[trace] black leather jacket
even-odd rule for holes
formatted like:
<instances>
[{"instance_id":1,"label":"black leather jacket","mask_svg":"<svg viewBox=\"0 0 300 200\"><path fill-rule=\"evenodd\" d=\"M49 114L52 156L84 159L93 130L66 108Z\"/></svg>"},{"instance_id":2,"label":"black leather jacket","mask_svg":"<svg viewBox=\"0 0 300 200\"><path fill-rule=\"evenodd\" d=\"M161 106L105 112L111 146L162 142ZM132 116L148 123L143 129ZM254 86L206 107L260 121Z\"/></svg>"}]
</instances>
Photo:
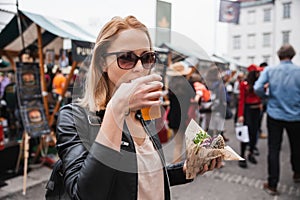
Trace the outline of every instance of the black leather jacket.
<instances>
[{"instance_id":1,"label":"black leather jacket","mask_svg":"<svg viewBox=\"0 0 300 200\"><path fill-rule=\"evenodd\" d=\"M61 108L58 119L57 126L57 148L60 159L62 160L64 183L67 192L72 199L111 199L115 200L122 199L122 200L137 199L138 178L137 169L137 163L134 144L131 136L124 131L122 137L121 151L118 152L96 142L95 139L100 127L104 112L96 113L90 112L76 104L69 104ZM165 166L165 162L159 139L156 134L149 137L160 154L164 168L165 199L170 199L170 190L169 186L190 182L190 180L186 180L183 171L183 162L176 164ZM152 129L153 123L149 122L145 123L142 119L144 129L146 125L149 133ZM128 129L125 123L123 130Z\"/></svg>"}]
</instances>

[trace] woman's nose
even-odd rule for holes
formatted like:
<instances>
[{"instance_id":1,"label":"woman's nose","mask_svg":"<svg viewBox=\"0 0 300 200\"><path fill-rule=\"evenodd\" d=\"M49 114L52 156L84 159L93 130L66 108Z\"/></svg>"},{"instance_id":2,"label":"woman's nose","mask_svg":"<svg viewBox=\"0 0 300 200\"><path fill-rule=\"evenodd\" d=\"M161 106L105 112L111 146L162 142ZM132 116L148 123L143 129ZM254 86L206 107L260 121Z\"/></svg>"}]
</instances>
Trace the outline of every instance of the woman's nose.
<instances>
[{"instance_id":1,"label":"woman's nose","mask_svg":"<svg viewBox=\"0 0 300 200\"><path fill-rule=\"evenodd\" d=\"M142 63L140 59L139 59L136 64L134 68L132 69L135 71L142 71L144 69Z\"/></svg>"}]
</instances>

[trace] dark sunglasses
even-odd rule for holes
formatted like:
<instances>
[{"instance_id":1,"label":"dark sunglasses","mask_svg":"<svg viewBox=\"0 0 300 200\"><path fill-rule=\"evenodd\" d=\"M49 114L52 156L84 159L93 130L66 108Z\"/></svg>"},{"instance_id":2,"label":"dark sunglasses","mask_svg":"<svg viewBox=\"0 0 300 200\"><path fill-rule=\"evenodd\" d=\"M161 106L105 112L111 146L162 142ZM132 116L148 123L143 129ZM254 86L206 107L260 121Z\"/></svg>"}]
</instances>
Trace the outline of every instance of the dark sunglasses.
<instances>
[{"instance_id":1,"label":"dark sunglasses","mask_svg":"<svg viewBox=\"0 0 300 200\"><path fill-rule=\"evenodd\" d=\"M106 53L105 56L116 55L119 68L126 70L128 70L134 68L139 59L141 61L143 68L148 69L150 69L155 65L157 57L156 52L150 51L144 53L140 56L137 56L134 52L130 51L126 52L116 52Z\"/></svg>"}]
</instances>

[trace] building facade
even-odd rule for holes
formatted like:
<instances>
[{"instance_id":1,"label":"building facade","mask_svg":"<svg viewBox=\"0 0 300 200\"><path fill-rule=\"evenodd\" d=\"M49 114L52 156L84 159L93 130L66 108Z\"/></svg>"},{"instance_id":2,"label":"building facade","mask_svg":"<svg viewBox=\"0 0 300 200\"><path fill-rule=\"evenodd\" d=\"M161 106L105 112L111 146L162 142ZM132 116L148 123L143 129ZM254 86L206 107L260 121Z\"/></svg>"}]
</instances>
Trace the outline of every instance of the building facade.
<instances>
[{"instance_id":1,"label":"building facade","mask_svg":"<svg viewBox=\"0 0 300 200\"><path fill-rule=\"evenodd\" d=\"M249 65L253 63L258 65L263 62L266 62L270 65L274 65L278 63L277 51L283 43L287 43L292 44L296 51L296 55L293 60L295 64L300 65L300 22L299 20L300 16L299 12L300 8L300 0L257 0L255 1L241 2L240 17L239 24L229 24L229 39L228 52L229 56L241 62Z\"/></svg>"}]
</instances>

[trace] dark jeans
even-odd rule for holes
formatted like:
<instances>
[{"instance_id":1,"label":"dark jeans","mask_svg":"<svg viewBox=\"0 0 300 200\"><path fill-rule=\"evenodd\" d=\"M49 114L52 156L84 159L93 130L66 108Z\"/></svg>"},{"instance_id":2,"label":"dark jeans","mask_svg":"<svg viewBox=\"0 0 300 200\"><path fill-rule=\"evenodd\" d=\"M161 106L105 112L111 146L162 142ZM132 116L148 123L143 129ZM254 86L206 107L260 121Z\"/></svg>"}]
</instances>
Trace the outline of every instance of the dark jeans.
<instances>
[{"instance_id":1,"label":"dark jeans","mask_svg":"<svg viewBox=\"0 0 300 200\"><path fill-rule=\"evenodd\" d=\"M278 120L271 118L268 114L267 118L268 138L268 180L269 186L276 188L279 181L280 171L280 153L282 140L283 130L286 129L288 136L290 144L291 160L292 170L296 173L300 173L300 153L299 149L300 143L300 136L299 132L300 128L300 121L296 122L290 122Z\"/></svg>"},{"instance_id":2,"label":"dark jeans","mask_svg":"<svg viewBox=\"0 0 300 200\"><path fill-rule=\"evenodd\" d=\"M241 146L241 156L245 158L245 153L247 145L248 144L249 144L250 148L250 153L253 153L255 147L257 142L257 134L259 126L259 120L260 112L261 112L259 108L251 108L251 105L247 104L245 104L244 109L244 124L248 126L249 139L249 143L243 143L242 141Z\"/></svg>"},{"instance_id":3,"label":"dark jeans","mask_svg":"<svg viewBox=\"0 0 300 200\"><path fill-rule=\"evenodd\" d=\"M262 132L261 126L264 113L264 111L261 111L259 118L259 122L258 135L257 135L259 138L259 134L263 133Z\"/></svg>"},{"instance_id":4,"label":"dark jeans","mask_svg":"<svg viewBox=\"0 0 300 200\"><path fill-rule=\"evenodd\" d=\"M262 132L261 126L264 113L266 112L266 104L263 104L263 110L262 110L260 115L259 124L258 136L259 138L259 134L263 133Z\"/></svg>"}]
</instances>

